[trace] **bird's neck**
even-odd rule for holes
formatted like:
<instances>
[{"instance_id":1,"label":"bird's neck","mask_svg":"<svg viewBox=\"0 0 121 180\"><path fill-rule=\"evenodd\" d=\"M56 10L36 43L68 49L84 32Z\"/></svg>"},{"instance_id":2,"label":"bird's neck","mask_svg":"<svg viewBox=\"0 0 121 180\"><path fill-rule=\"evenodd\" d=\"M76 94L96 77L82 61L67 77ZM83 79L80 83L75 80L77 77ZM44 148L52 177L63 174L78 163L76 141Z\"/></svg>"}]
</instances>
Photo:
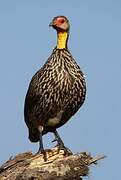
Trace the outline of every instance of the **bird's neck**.
<instances>
[{"instance_id":1,"label":"bird's neck","mask_svg":"<svg viewBox=\"0 0 121 180\"><path fill-rule=\"evenodd\" d=\"M67 48L67 45L69 33L65 31L58 31L57 34L57 49L62 49Z\"/></svg>"}]
</instances>

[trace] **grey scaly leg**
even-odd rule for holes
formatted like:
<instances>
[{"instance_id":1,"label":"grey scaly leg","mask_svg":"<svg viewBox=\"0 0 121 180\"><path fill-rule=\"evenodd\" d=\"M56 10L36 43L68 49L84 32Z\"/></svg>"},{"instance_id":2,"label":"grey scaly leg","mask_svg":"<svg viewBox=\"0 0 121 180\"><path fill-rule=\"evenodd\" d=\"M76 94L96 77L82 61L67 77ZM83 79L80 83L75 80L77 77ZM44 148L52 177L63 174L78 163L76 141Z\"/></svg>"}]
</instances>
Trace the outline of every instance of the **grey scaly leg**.
<instances>
[{"instance_id":1,"label":"grey scaly leg","mask_svg":"<svg viewBox=\"0 0 121 180\"><path fill-rule=\"evenodd\" d=\"M65 154L69 154L69 155L73 153L70 151L71 150L66 147L65 146L57 131L57 130L54 131L55 139L56 140L53 140L58 142L59 150L60 152L61 149L64 150Z\"/></svg>"},{"instance_id":2,"label":"grey scaly leg","mask_svg":"<svg viewBox=\"0 0 121 180\"><path fill-rule=\"evenodd\" d=\"M37 153L37 154L42 153L44 157L44 160L47 161L46 151L44 149L42 137L43 126L39 126L38 129L40 133L39 145L39 149Z\"/></svg>"}]
</instances>

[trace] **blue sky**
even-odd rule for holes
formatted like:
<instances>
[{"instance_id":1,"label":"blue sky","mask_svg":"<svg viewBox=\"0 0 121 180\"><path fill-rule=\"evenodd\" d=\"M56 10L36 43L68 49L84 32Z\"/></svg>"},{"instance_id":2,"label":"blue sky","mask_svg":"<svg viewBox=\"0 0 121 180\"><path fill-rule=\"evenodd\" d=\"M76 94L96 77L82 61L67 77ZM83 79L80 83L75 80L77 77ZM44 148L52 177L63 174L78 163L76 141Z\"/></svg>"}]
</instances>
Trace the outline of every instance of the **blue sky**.
<instances>
[{"instance_id":1,"label":"blue sky","mask_svg":"<svg viewBox=\"0 0 121 180\"><path fill-rule=\"evenodd\" d=\"M56 44L56 32L48 26L53 17L59 15L64 15L68 17L71 24L71 28L69 42L69 48L74 57L85 73L87 84L87 95L85 103L81 109L78 112L66 125L59 129L60 134L66 146L70 148L74 152L86 151L90 152L94 155L103 154L107 155L106 159L99 162L98 166L92 166L89 177L84 179L95 180L100 180L104 179L117 180L121 179L120 171L121 165L121 160L120 156L121 150L121 68L121 1L117 0L104 0L100 1L94 0L90 1L86 0L67 1L63 0L59 1L55 0L51 1L16 0L1 0L0 3L0 85L0 155L0 161L1 165L5 161L12 155L28 151L36 152L38 148L38 144L33 144L29 142L27 129L24 120L23 116L24 98L31 78L34 74L44 63L51 53ZM44 137L44 142L45 148L51 147L55 144L50 143L53 137L50 133Z\"/></svg>"}]
</instances>

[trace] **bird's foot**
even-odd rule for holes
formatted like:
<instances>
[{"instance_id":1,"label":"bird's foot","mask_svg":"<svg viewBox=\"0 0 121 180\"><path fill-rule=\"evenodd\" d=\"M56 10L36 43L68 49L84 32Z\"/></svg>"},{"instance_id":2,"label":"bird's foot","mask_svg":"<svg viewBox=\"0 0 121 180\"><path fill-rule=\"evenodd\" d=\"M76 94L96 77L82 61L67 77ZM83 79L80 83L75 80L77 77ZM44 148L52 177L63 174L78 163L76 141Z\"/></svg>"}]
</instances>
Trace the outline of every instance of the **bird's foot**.
<instances>
[{"instance_id":1,"label":"bird's foot","mask_svg":"<svg viewBox=\"0 0 121 180\"><path fill-rule=\"evenodd\" d=\"M66 156L67 155L72 155L73 154L69 148L65 147L65 146L57 131L56 129L54 132L55 138L52 142L53 142L57 141L58 153L61 151L59 150L63 150Z\"/></svg>"},{"instance_id":2,"label":"bird's foot","mask_svg":"<svg viewBox=\"0 0 121 180\"><path fill-rule=\"evenodd\" d=\"M58 153L61 151L59 150L63 150L65 155L69 155L68 156L73 154L70 149L64 146L64 144L59 144L57 145L58 149Z\"/></svg>"},{"instance_id":3,"label":"bird's foot","mask_svg":"<svg viewBox=\"0 0 121 180\"><path fill-rule=\"evenodd\" d=\"M36 155L41 154L43 154L43 157L44 161L47 161L47 154L45 150L43 149L39 150L38 151L36 154Z\"/></svg>"},{"instance_id":4,"label":"bird's foot","mask_svg":"<svg viewBox=\"0 0 121 180\"><path fill-rule=\"evenodd\" d=\"M63 150L66 156L67 155L72 155L73 154L69 148L65 147L64 143L62 142L58 142L58 139L56 137L52 142L53 142L57 141L57 145L56 146L54 146L58 148L58 152L59 154L60 150Z\"/></svg>"}]
</instances>

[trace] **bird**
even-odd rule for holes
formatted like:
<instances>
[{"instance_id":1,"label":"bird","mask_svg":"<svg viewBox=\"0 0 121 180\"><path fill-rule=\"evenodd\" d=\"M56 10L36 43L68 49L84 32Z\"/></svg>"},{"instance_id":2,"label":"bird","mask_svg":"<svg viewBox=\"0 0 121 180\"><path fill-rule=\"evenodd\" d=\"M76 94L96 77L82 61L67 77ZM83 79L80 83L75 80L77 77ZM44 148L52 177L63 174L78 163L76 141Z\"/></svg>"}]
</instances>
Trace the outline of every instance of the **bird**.
<instances>
[{"instance_id":1,"label":"bird","mask_svg":"<svg viewBox=\"0 0 121 180\"><path fill-rule=\"evenodd\" d=\"M25 99L24 108L24 119L27 126L28 127L29 139L32 142L39 142L39 148L38 153L42 153L46 151L45 150L43 144L43 136L49 132L54 133L55 137L55 141L57 141L57 145L59 149L63 149L65 152L69 152L69 148L65 147L64 143L58 133L57 129L62 126L68 121L70 120L72 116L76 113L85 101L86 91L86 83L85 76L81 69L73 57L68 48L68 42L70 31L70 24L68 18L64 16L55 16L52 20L49 26L56 30L57 34L57 43L50 56L45 63L35 74L32 78L29 85Z\"/></svg>"}]
</instances>

